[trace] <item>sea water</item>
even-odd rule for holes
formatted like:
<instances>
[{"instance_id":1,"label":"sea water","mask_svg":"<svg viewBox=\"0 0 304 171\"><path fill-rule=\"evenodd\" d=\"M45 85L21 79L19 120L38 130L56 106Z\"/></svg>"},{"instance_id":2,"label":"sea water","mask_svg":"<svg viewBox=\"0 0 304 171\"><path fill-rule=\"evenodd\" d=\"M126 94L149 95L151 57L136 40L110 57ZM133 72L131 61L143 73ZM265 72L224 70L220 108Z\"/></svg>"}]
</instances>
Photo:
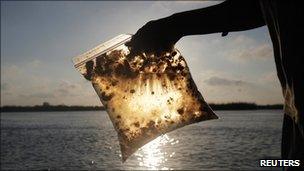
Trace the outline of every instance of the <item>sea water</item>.
<instances>
[{"instance_id":1,"label":"sea water","mask_svg":"<svg viewBox=\"0 0 304 171\"><path fill-rule=\"evenodd\" d=\"M215 169L249 169L253 170L258 169L271 169L269 168L259 168L259 159L272 158L280 158L280 153L281 133L283 113L281 110L250 110L245 111L215 111L221 119L203 122L187 126L176 130L160 137L146 145L135 153L123 164L120 158L120 151L116 133L108 116L104 111L60 112L49 112L1 113L1 169L62 169L66 170L83 169L208 169L206 170ZM270 168L278 171L281 168Z\"/></svg>"}]
</instances>

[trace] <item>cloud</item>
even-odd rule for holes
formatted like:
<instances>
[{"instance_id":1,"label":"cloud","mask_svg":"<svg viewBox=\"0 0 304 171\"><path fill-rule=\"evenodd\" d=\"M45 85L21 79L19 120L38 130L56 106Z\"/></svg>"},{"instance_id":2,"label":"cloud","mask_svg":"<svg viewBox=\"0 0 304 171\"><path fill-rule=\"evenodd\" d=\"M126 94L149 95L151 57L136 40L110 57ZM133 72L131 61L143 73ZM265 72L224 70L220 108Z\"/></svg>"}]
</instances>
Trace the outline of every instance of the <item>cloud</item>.
<instances>
[{"instance_id":1,"label":"cloud","mask_svg":"<svg viewBox=\"0 0 304 171\"><path fill-rule=\"evenodd\" d=\"M50 93L42 92L36 92L38 93L28 94L30 95L20 94L19 97L26 98L43 98L41 99L53 98L55 97L54 94Z\"/></svg>"},{"instance_id":2,"label":"cloud","mask_svg":"<svg viewBox=\"0 0 304 171\"><path fill-rule=\"evenodd\" d=\"M243 34L240 34L231 38L233 39L230 41L232 44L233 45L237 45L248 46L253 44L256 43L256 40L250 37Z\"/></svg>"},{"instance_id":3,"label":"cloud","mask_svg":"<svg viewBox=\"0 0 304 171\"><path fill-rule=\"evenodd\" d=\"M5 65L1 64L1 105L33 105L40 104L46 100L52 104L85 105L100 105L100 102L97 96L89 82L81 80L75 80L68 78L65 80L57 80L60 78L54 78L48 77L47 73L40 73L41 68L39 67L42 63L38 60L34 60L28 63L16 64L12 65L8 64Z\"/></svg>"},{"instance_id":4,"label":"cloud","mask_svg":"<svg viewBox=\"0 0 304 171\"><path fill-rule=\"evenodd\" d=\"M209 85L214 86L239 86L250 85L250 83L240 80L232 80L224 78L219 78L221 77L212 76L214 77L210 77L210 78L205 80L204 82Z\"/></svg>"},{"instance_id":5,"label":"cloud","mask_svg":"<svg viewBox=\"0 0 304 171\"><path fill-rule=\"evenodd\" d=\"M67 57L77 55L80 50L112 37L121 32L127 32L134 33L138 28L151 19L156 19L170 15L176 12L199 8L222 2L220 1L155 1L151 2L132 2L130 8L126 8L127 6L108 3L102 5L103 9L93 9L94 15L90 14L91 5L79 11L78 6L69 5L69 12L77 14L85 14L84 18L88 18L85 26L91 26L76 30L77 35L87 35L76 40L84 39L81 41L75 41L75 32L66 32L62 43L45 40L47 47L41 46L41 41L33 41L34 45L22 46L14 46L13 53L9 53L2 55L6 62L1 64L1 71L4 71L2 66L7 66L5 72L1 73L1 82L6 84L1 85L1 90L6 89L1 94L2 104L8 104L27 105L40 104L44 101L48 101L52 104L80 104L85 105L100 104L100 101L90 83L81 78L81 75L75 71ZM256 82L260 76L264 71L259 65L269 58L270 43L266 42L267 37L263 35L261 36L255 33L261 33L253 31L249 34L244 32L232 33L223 38L218 34L214 34L190 36L186 36L179 42L181 53L186 59L192 74L193 78L197 80L198 85L204 92L207 98L216 101L214 102L241 100L247 101L254 100L260 100L258 91L267 96L272 97L274 93L267 90L263 91L261 87L253 88L251 81L260 86L263 82ZM79 17L71 15L70 17L72 25L80 26ZM235 65L239 62L248 62L248 65ZM248 61L253 60L257 60L256 65L252 65ZM117 13L106 13L116 8ZM35 51L31 50L32 47L40 47ZM117 22L124 26L125 27L117 27ZM58 49L68 49L69 53ZM50 56L57 60L48 60ZM245 74L252 70L254 74ZM64 7L57 12L64 12ZM28 22L37 23L36 19ZM267 33L266 26L262 33ZM217 71L213 73L205 70L210 70ZM232 62L227 62L227 58L231 59ZM239 72L245 67L245 72ZM96 26L95 18L99 21ZM273 88L270 82L268 87ZM268 103L272 100L263 100ZM10 59L9 55L16 58ZM256 73L253 69L260 70ZM265 80L270 79L265 75ZM66 42L77 42L71 44ZM66 55L66 59L61 57ZM60 80L65 79L69 81Z\"/></svg>"},{"instance_id":6,"label":"cloud","mask_svg":"<svg viewBox=\"0 0 304 171\"><path fill-rule=\"evenodd\" d=\"M9 83L1 83L1 91L6 91L10 89L10 87Z\"/></svg>"},{"instance_id":7,"label":"cloud","mask_svg":"<svg viewBox=\"0 0 304 171\"><path fill-rule=\"evenodd\" d=\"M42 65L42 62L39 60L35 59L33 60L29 62L28 62L27 66L29 67L33 67L34 68L38 67Z\"/></svg>"},{"instance_id":8,"label":"cloud","mask_svg":"<svg viewBox=\"0 0 304 171\"><path fill-rule=\"evenodd\" d=\"M247 36L241 35L238 36L232 40L229 46L231 50L230 49L227 53L228 59L235 62L246 62L252 60L267 60L272 58L273 56L273 50L270 42L262 43L258 42L258 41Z\"/></svg>"},{"instance_id":9,"label":"cloud","mask_svg":"<svg viewBox=\"0 0 304 171\"><path fill-rule=\"evenodd\" d=\"M268 59L272 57L273 57L273 53L272 49L269 44L263 44L249 48L241 50L238 51L238 54L235 54L235 57L241 59L245 60L252 59L264 59L262 60Z\"/></svg>"},{"instance_id":10,"label":"cloud","mask_svg":"<svg viewBox=\"0 0 304 171\"><path fill-rule=\"evenodd\" d=\"M72 83L68 81L64 81L66 80L62 81L61 81L58 86L55 90L56 95L59 96L76 96L83 93L82 87L81 85L76 83Z\"/></svg>"},{"instance_id":11,"label":"cloud","mask_svg":"<svg viewBox=\"0 0 304 171\"><path fill-rule=\"evenodd\" d=\"M23 73L23 69L20 69L22 68L16 65L12 65L6 66L1 65L1 76L3 76L5 79L7 75L8 76L15 76L19 75ZM1 77L1 81L3 78Z\"/></svg>"},{"instance_id":12,"label":"cloud","mask_svg":"<svg viewBox=\"0 0 304 171\"><path fill-rule=\"evenodd\" d=\"M278 78L277 73L275 71L271 71L271 72L264 73L261 77L261 78L257 80L257 82L265 87L266 87L278 93L281 93L281 85Z\"/></svg>"},{"instance_id":13,"label":"cloud","mask_svg":"<svg viewBox=\"0 0 304 171\"><path fill-rule=\"evenodd\" d=\"M270 72L263 74L260 80L260 82L265 82L269 83L278 82L279 81L278 78L277 73L273 71L271 72Z\"/></svg>"},{"instance_id":14,"label":"cloud","mask_svg":"<svg viewBox=\"0 0 304 171\"><path fill-rule=\"evenodd\" d=\"M271 44L263 44L259 46L258 46L255 48L253 50L251 54L252 57L263 58L264 58L268 59L273 57L273 50L271 46L269 45Z\"/></svg>"},{"instance_id":15,"label":"cloud","mask_svg":"<svg viewBox=\"0 0 304 171\"><path fill-rule=\"evenodd\" d=\"M282 103L282 94L278 85L274 87L274 83L267 82L258 80L252 80L246 77L242 77L234 75L230 73L213 70L207 70L200 74L200 75L197 79L198 81L196 82L199 89L206 101L210 103L217 103L238 102L242 101L243 102L252 102L260 104L269 104ZM268 78L270 82L275 74L265 73L265 78Z\"/></svg>"}]
</instances>

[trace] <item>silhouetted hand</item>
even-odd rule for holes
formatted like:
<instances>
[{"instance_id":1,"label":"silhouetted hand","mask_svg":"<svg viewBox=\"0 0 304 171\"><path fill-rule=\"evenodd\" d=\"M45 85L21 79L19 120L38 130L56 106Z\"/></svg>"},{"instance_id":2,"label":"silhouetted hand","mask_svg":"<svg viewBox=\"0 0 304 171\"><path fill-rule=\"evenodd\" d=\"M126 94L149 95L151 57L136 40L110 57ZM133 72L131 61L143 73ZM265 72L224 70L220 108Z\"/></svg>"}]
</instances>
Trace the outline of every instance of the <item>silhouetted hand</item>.
<instances>
[{"instance_id":1,"label":"silhouetted hand","mask_svg":"<svg viewBox=\"0 0 304 171\"><path fill-rule=\"evenodd\" d=\"M177 29L172 22L167 18L157 20L153 20L147 23L141 28L137 31L135 35L132 36L131 41L127 42L126 45L130 48L131 52L131 54L136 54L144 52L147 53L156 53L154 54L159 55L163 52L172 50L175 44L182 36L178 33Z\"/></svg>"}]
</instances>

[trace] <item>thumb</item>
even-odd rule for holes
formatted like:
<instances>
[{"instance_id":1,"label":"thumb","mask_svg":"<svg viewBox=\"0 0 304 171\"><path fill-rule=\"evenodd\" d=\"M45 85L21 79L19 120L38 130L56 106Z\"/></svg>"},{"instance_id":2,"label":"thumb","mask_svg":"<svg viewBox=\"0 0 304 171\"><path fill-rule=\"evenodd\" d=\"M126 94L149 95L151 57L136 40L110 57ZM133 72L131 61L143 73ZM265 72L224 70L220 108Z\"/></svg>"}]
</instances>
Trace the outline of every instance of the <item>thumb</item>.
<instances>
[{"instance_id":1,"label":"thumb","mask_svg":"<svg viewBox=\"0 0 304 171\"><path fill-rule=\"evenodd\" d=\"M131 40L127 42L126 41L125 46L130 47L132 47L132 41Z\"/></svg>"}]
</instances>

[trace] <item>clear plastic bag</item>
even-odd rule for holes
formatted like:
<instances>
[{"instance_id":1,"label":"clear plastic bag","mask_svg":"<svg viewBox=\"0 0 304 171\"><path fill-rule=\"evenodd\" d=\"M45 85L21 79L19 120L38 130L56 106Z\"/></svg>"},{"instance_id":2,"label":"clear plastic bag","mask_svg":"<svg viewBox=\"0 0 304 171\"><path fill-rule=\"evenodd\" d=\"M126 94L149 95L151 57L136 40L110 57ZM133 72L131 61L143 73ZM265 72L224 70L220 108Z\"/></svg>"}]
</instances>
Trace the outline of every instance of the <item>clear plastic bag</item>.
<instances>
[{"instance_id":1,"label":"clear plastic bag","mask_svg":"<svg viewBox=\"0 0 304 171\"><path fill-rule=\"evenodd\" d=\"M218 118L204 100L197 88L192 78L187 65L184 59L176 49L170 53L164 53L159 56L142 54L135 56L130 56L129 50L124 44L131 39L131 35L122 34L111 40L100 45L84 54L74 58L73 61L75 66L87 80L91 81L93 86L106 110L117 132L122 154L122 160L124 161L138 149L150 141L161 135L176 129L180 127L205 120L216 119Z\"/></svg>"}]
</instances>

